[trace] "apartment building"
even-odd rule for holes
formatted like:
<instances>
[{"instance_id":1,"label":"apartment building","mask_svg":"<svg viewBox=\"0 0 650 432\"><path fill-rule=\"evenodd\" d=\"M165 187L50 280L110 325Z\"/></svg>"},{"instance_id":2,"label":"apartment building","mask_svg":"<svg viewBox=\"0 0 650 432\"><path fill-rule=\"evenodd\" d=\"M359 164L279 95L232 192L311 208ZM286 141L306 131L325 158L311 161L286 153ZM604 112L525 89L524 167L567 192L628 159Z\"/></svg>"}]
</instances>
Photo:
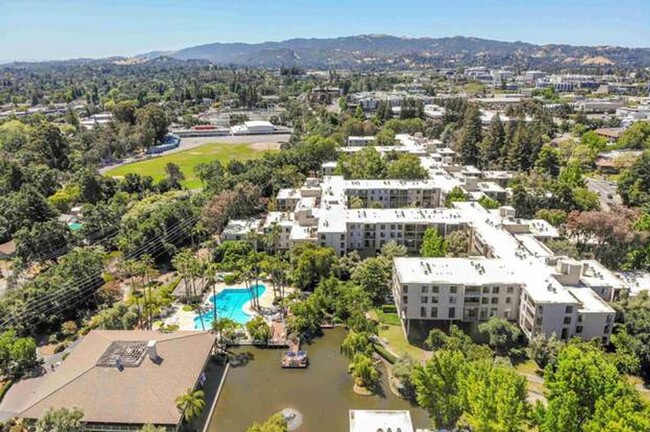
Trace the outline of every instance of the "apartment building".
<instances>
[{"instance_id":1,"label":"apartment building","mask_svg":"<svg viewBox=\"0 0 650 432\"><path fill-rule=\"evenodd\" d=\"M440 206L441 198L441 190L434 180L353 180L344 182L343 186L349 208L351 205L351 201L358 199L363 203L363 208L370 208L374 207L389 208L417 207L428 208L435 208Z\"/></svg>"},{"instance_id":2,"label":"apartment building","mask_svg":"<svg viewBox=\"0 0 650 432\"><path fill-rule=\"evenodd\" d=\"M575 261L556 256L543 244L543 240L558 234L538 221L528 221L514 218L514 210L506 207L496 211L489 211L474 202L455 203L456 210L472 229L472 247L483 257L471 258L398 258L394 259L393 294L406 331L410 330L410 320L433 320L475 322L483 321L495 316L517 322L527 337L555 334L564 341L575 336L587 339L597 338L607 343L611 333L615 312L605 301L624 288L624 284L595 261Z\"/></svg>"},{"instance_id":3,"label":"apartment building","mask_svg":"<svg viewBox=\"0 0 650 432\"><path fill-rule=\"evenodd\" d=\"M347 145L351 147L362 147L366 146L373 145L377 137L371 136L349 136L347 140Z\"/></svg>"}]
</instances>

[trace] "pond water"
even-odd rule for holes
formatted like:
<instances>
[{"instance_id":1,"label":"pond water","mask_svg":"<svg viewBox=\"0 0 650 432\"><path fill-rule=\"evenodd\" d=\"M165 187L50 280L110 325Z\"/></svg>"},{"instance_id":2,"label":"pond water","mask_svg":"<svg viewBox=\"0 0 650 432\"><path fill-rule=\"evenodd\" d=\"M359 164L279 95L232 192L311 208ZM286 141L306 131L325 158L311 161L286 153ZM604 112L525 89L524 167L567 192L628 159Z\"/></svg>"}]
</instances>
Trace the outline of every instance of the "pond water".
<instances>
[{"instance_id":1,"label":"pond water","mask_svg":"<svg viewBox=\"0 0 650 432\"><path fill-rule=\"evenodd\" d=\"M349 428L348 413L349 409L365 409L382 410L409 409L415 428L425 428L430 424L426 412L409 402L394 396L388 387L386 374L383 370L378 394L368 397L358 396L352 392L353 380L347 371L349 360L340 354L339 348L346 332L341 328L325 330L325 335L309 345L301 346L309 353L310 365L305 369L280 369L281 350L244 347L232 349L231 366L208 429L211 432L244 432L256 421L260 422L284 408L294 408L302 413L304 421L298 432L346 432Z\"/></svg>"}]
</instances>

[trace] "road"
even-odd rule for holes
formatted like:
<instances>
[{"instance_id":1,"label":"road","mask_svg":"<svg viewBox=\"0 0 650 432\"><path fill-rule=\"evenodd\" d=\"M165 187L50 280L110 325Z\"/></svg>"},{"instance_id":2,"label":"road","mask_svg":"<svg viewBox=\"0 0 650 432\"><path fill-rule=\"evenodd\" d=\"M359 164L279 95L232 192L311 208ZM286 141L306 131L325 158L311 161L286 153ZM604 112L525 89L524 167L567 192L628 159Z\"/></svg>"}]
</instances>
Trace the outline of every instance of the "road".
<instances>
[{"instance_id":1,"label":"road","mask_svg":"<svg viewBox=\"0 0 650 432\"><path fill-rule=\"evenodd\" d=\"M587 178L586 183L589 190L598 194L601 204L602 210L610 210L612 206L621 205L621 199L617 192L617 183L606 180Z\"/></svg>"},{"instance_id":2,"label":"road","mask_svg":"<svg viewBox=\"0 0 650 432\"><path fill-rule=\"evenodd\" d=\"M155 157L164 156L182 151L188 150L208 143L230 143L235 144L239 143L264 144L270 144L284 142L288 142L290 138L291 134L269 134L265 135L235 135L208 137L190 137L181 139L181 143L179 147L168 151L159 155L154 155L138 158L129 158L122 160L115 164L102 167L98 170L101 175L114 168L133 162Z\"/></svg>"}]
</instances>

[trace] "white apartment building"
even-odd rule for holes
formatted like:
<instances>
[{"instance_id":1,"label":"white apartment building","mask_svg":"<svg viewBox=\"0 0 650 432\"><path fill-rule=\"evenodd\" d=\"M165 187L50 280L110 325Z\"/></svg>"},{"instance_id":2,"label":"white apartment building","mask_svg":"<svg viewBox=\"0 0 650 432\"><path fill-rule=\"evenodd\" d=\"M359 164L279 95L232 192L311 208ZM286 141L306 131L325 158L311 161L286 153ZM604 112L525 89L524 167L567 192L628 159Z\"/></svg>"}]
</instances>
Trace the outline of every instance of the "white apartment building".
<instances>
[{"instance_id":1,"label":"white apartment building","mask_svg":"<svg viewBox=\"0 0 650 432\"><path fill-rule=\"evenodd\" d=\"M575 336L587 339L598 338L606 343L611 333L615 312L603 299L610 299L617 290L624 289L624 284L595 261L575 261L556 256L540 241L558 234L541 222L515 219L512 208L503 208L497 211L489 211L475 203L463 202L454 204L462 218L468 222L472 232L472 247L484 256L479 258L395 258L394 264L393 295L405 328L409 332L411 320L434 320L476 322L486 320L494 316L516 321L528 338L541 334L550 335L554 333L564 341Z\"/></svg>"},{"instance_id":2,"label":"white apartment building","mask_svg":"<svg viewBox=\"0 0 650 432\"><path fill-rule=\"evenodd\" d=\"M364 208L370 207L393 208L413 207L434 208L439 207L441 202L441 187L433 180L345 180L343 186L347 200L348 207L350 207L351 201L355 199L360 199L363 203Z\"/></svg>"}]
</instances>

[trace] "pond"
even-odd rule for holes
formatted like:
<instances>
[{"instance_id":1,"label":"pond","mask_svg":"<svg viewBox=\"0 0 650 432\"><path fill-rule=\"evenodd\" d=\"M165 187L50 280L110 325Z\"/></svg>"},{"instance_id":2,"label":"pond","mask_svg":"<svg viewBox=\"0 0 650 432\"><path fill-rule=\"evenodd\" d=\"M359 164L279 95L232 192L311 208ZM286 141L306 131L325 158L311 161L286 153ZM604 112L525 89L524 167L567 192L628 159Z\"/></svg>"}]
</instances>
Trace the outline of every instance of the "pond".
<instances>
[{"instance_id":1,"label":"pond","mask_svg":"<svg viewBox=\"0 0 650 432\"><path fill-rule=\"evenodd\" d=\"M298 432L343 432L348 430L348 410L353 409L394 410L410 410L415 428L424 428L430 424L425 411L407 401L394 396L388 387L386 373L382 370L379 394L368 397L358 396L352 392L353 380L347 371L349 360L340 354L339 348L346 332L341 328L325 330L325 335L309 345L302 346L309 354L310 364L307 369L280 369L281 350L250 347L242 347L232 350L231 366L208 429L211 432L244 432L256 421L260 422L284 408L294 408L302 413L304 421Z\"/></svg>"}]
</instances>

